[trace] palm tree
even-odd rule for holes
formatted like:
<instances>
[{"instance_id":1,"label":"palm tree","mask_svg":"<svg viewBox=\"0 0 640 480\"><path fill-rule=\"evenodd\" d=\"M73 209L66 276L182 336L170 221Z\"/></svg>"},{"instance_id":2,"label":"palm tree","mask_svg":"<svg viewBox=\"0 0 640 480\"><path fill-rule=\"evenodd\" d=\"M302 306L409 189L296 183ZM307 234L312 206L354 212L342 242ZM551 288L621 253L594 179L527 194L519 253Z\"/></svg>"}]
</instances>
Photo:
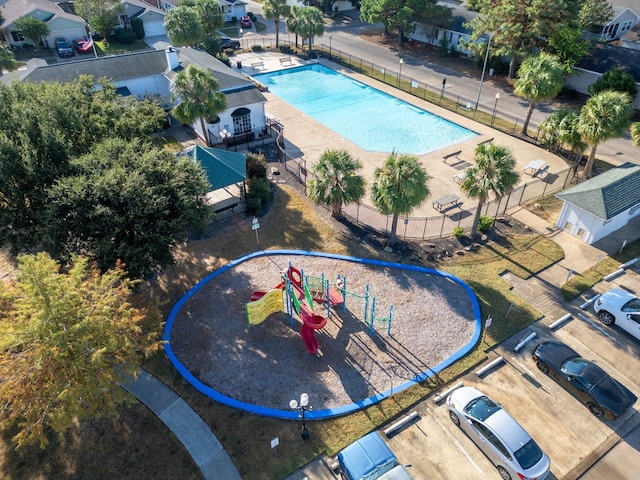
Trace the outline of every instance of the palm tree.
<instances>
[{"instance_id":1,"label":"palm tree","mask_svg":"<svg viewBox=\"0 0 640 480\"><path fill-rule=\"evenodd\" d=\"M518 71L518 78L514 84L514 93L518 96L529 99L529 104L526 118L521 133L526 135L530 119L536 102L552 98L559 92L563 85L565 76L565 71L557 57L548 53L542 52L537 55L531 56L524 60Z\"/></svg>"},{"instance_id":2,"label":"palm tree","mask_svg":"<svg viewBox=\"0 0 640 480\"><path fill-rule=\"evenodd\" d=\"M514 170L516 162L510 150L504 146L489 143L480 145L476 148L475 157L475 165L467 169L460 186L463 192L470 198L478 200L478 204L471 232L472 237L476 235L483 205L492 192L499 199L512 190L519 180L519 174Z\"/></svg>"},{"instance_id":3,"label":"palm tree","mask_svg":"<svg viewBox=\"0 0 640 480\"><path fill-rule=\"evenodd\" d=\"M569 111L561 120L559 124L558 137L560 144L569 146L570 152L575 155L576 166L582 158L583 153L587 145L583 139L577 128L579 117L579 112L575 111ZM567 160L571 160L571 155L569 155Z\"/></svg>"},{"instance_id":4,"label":"palm tree","mask_svg":"<svg viewBox=\"0 0 640 480\"><path fill-rule=\"evenodd\" d=\"M633 110L631 98L628 93L607 90L590 97L580 111L577 128L583 139L591 148L584 170L585 176L591 177L597 146L602 142L611 138L616 138L622 136L629 125Z\"/></svg>"},{"instance_id":5,"label":"palm tree","mask_svg":"<svg viewBox=\"0 0 640 480\"><path fill-rule=\"evenodd\" d=\"M5 69L7 71L12 71L17 70L18 66L18 62L17 62L13 53L8 49L4 47L0 47L0 77Z\"/></svg>"},{"instance_id":6,"label":"palm tree","mask_svg":"<svg viewBox=\"0 0 640 480\"><path fill-rule=\"evenodd\" d=\"M205 124L205 118L216 116L226 108L226 97L219 89L218 81L209 70L199 68L190 63L187 68L176 75L173 85L172 102L177 98L181 101L172 110L172 115L181 122L185 124L191 124L199 118L203 136L208 147L210 143Z\"/></svg>"},{"instance_id":7,"label":"palm tree","mask_svg":"<svg viewBox=\"0 0 640 480\"><path fill-rule=\"evenodd\" d=\"M577 111L569 109L562 109L553 113L546 119L540 123L540 128L544 136L543 141L549 150L555 152L561 147L567 145L571 148L567 159L570 160L573 153L578 161L581 157L586 145L577 130L577 122L580 114Z\"/></svg>"},{"instance_id":8,"label":"palm tree","mask_svg":"<svg viewBox=\"0 0 640 480\"><path fill-rule=\"evenodd\" d=\"M294 4L291 8L289 13L287 17L287 31L295 34L295 47L297 50L298 46L299 26L302 13L303 7Z\"/></svg>"},{"instance_id":9,"label":"palm tree","mask_svg":"<svg viewBox=\"0 0 640 480\"><path fill-rule=\"evenodd\" d=\"M365 180L355 172L363 166L359 160L354 158L345 150L328 149L322 154L312 170L315 178L309 182L309 197L319 203L332 206L332 216L338 219L342 218L342 204L359 201L365 195Z\"/></svg>"},{"instance_id":10,"label":"palm tree","mask_svg":"<svg viewBox=\"0 0 640 480\"><path fill-rule=\"evenodd\" d=\"M279 45L279 33L280 17L286 17L289 15L291 8L287 3L286 0L264 0L262 4L262 9L264 16L268 19L273 19L276 27L276 49Z\"/></svg>"},{"instance_id":11,"label":"palm tree","mask_svg":"<svg viewBox=\"0 0 640 480\"><path fill-rule=\"evenodd\" d=\"M636 122L631 125L631 133L633 144L634 146L639 147L640 147L640 122Z\"/></svg>"},{"instance_id":12,"label":"palm tree","mask_svg":"<svg viewBox=\"0 0 640 480\"><path fill-rule=\"evenodd\" d=\"M298 20L297 31L303 39L307 39L309 47L308 50L311 55L314 36L321 36L324 32L324 21L322 12L318 9L314 7L305 7L300 10Z\"/></svg>"},{"instance_id":13,"label":"palm tree","mask_svg":"<svg viewBox=\"0 0 640 480\"><path fill-rule=\"evenodd\" d=\"M371 188L371 198L375 206L381 213L393 215L389 244L393 244L396 240L396 233L399 215L410 213L413 209L422 203L430 194L427 183L430 178L424 168L415 156L405 155L399 155L394 152L389 155L383 167L376 168L374 172L374 182Z\"/></svg>"}]
</instances>

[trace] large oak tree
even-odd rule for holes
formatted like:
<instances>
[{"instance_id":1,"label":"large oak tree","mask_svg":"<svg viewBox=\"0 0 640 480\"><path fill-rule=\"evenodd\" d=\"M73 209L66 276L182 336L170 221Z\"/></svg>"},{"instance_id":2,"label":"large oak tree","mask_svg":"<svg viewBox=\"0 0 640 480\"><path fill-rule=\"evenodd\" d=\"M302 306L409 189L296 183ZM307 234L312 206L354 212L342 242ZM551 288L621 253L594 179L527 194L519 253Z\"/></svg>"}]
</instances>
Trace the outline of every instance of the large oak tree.
<instances>
[{"instance_id":1,"label":"large oak tree","mask_svg":"<svg viewBox=\"0 0 640 480\"><path fill-rule=\"evenodd\" d=\"M18 447L39 442L43 448L49 441L49 429L61 433L77 420L97 415L115 415L117 406L132 398L117 385L131 377L143 356L157 350L161 344L158 318L153 329L144 328L148 313L135 303L132 293L133 283L127 279L124 270L118 268L101 273L93 268L86 259L75 257L66 272L46 254L19 257L19 273L15 283L0 282L0 398L3 408L0 424L3 428L18 427L13 439Z\"/></svg>"}]
</instances>

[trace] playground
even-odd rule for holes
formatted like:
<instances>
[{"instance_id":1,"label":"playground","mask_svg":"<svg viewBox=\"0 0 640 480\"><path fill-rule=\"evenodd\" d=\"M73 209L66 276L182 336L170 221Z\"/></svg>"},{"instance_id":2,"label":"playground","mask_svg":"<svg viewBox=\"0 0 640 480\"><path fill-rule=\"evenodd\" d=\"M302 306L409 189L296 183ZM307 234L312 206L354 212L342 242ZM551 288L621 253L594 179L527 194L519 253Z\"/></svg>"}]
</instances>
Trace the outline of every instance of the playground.
<instances>
[{"instance_id":1,"label":"playground","mask_svg":"<svg viewBox=\"0 0 640 480\"><path fill-rule=\"evenodd\" d=\"M164 338L169 341L167 353L182 375L202 392L223 403L263 414L295 419L297 414L288 409L289 401L306 391L314 410L308 418L319 418L347 413L377 401L435 373L466 353L479 338L479 311L476 300L466 284L441 272L415 267L297 251L265 251L238 259L205 278L176 304L167 322ZM272 309L282 297L282 310L249 320L248 311L264 297ZM328 292L331 298L327 307Z\"/></svg>"}]
</instances>

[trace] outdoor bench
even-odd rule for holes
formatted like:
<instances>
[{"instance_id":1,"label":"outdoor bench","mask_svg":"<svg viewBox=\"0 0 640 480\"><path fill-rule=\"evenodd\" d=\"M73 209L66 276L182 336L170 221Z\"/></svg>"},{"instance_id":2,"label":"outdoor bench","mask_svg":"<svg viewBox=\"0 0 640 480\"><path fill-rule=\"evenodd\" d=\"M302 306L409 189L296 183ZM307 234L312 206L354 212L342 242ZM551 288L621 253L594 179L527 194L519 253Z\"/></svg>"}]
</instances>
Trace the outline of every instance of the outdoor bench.
<instances>
[{"instance_id":1,"label":"outdoor bench","mask_svg":"<svg viewBox=\"0 0 640 480\"><path fill-rule=\"evenodd\" d=\"M292 65L292 60L290 57L286 57L284 58L280 58L280 64L284 66L285 64Z\"/></svg>"},{"instance_id":2,"label":"outdoor bench","mask_svg":"<svg viewBox=\"0 0 640 480\"><path fill-rule=\"evenodd\" d=\"M259 62L255 62L251 63L251 67L255 69L260 68L264 68L264 64L263 61L257 61Z\"/></svg>"},{"instance_id":3,"label":"outdoor bench","mask_svg":"<svg viewBox=\"0 0 640 480\"><path fill-rule=\"evenodd\" d=\"M454 157L459 160L458 156L461 154L461 150L460 150L444 156L443 157L443 162L446 163L450 158Z\"/></svg>"}]
</instances>

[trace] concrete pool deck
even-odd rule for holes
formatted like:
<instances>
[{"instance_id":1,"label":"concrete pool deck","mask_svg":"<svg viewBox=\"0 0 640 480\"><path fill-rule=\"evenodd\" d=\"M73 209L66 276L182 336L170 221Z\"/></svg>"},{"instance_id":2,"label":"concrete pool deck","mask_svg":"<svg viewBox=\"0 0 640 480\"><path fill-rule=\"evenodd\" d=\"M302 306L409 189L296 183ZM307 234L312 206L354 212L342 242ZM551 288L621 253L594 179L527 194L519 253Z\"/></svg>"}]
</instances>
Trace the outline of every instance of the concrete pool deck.
<instances>
[{"instance_id":1,"label":"concrete pool deck","mask_svg":"<svg viewBox=\"0 0 640 480\"><path fill-rule=\"evenodd\" d=\"M561 158L543 149L421 99L405 92L339 65L321 57L317 62L379 90L478 133L478 137L418 157L432 179L429 183L431 194L429 198L411 213L411 217L431 217L441 215L433 208L431 200L452 194L458 195L464 203L463 208L468 209L476 205L476 201L466 198L453 178L473 164L474 153L478 144L493 138L495 143L510 147L517 162L516 170L521 176L520 184L531 182L534 178L524 173L524 167L534 160L543 159L549 167L548 172L556 173L567 168L567 163ZM307 162L308 169L328 148L346 149L363 164L362 174L369 186L372 182L375 168L383 164L390 152L383 153L366 151L362 149L269 92L264 92L268 101L265 107L266 113L278 119L284 127L287 152L294 157L303 157ZM239 71L250 76L303 65L316 62L303 60L297 57L273 52L253 52L240 54L232 58L232 66L236 68L236 62L240 60L242 67ZM459 151L458 159L444 163L443 156ZM363 204L372 204L366 195ZM381 112L380 122L384 122L384 112Z\"/></svg>"}]
</instances>

